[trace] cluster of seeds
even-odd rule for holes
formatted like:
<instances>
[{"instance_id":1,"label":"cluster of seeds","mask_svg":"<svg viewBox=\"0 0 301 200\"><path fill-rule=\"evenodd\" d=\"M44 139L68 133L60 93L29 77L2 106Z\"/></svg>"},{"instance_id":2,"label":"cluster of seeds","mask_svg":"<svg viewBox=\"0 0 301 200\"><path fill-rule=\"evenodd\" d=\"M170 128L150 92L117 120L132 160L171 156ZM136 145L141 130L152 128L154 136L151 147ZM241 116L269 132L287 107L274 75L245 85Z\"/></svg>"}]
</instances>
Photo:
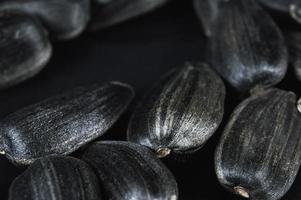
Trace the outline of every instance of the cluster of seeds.
<instances>
[{"instance_id":1,"label":"cluster of seeds","mask_svg":"<svg viewBox=\"0 0 301 200\"><path fill-rule=\"evenodd\" d=\"M297 78L301 80L301 32L290 32L285 35L263 7L282 12L297 22L301 22L301 4L296 0L194 0L193 4L207 35L210 53L208 63L189 62L166 73L149 91L134 110L128 126L127 141L108 141L92 142L107 131L125 111L134 97L134 91L131 86L120 82L111 82L80 87L29 106L13 113L0 120L0 152L16 165L28 165L27 170L16 178L10 187L9 200L65 199L80 200L99 200L103 199L126 200L177 200L179 196L176 180L159 158L174 155L190 154L200 149L216 131L223 119L226 90L222 78L239 92L247 96L234 110L223 132L215 154L215 169L218 180L226 189L242 197L257 200L276 200L282 198L292 185L301 164L301 117L296 95L292 92L274 88L285 76L289 61L294 66ZM83 31L92 17L89 29L96 30L110 26L154 9L168 2L168 0L95 0L91 3L87 0L5 0L0 3L0 49L8 50L0 56L0 88L4 89L21 82L39 72L47 62L51 54L51 47L46 30L56 39L71 39ZM82 147L84 153L78 158L67 156Z\"/></svg>"}]
</instances>

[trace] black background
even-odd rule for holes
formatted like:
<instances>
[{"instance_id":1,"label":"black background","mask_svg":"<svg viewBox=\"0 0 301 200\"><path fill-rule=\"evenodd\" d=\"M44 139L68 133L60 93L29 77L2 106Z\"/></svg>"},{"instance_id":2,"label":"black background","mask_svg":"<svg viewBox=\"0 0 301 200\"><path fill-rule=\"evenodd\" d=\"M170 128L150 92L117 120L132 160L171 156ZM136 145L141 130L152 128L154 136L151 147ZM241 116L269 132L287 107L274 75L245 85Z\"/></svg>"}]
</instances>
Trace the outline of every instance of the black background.
<instances>
[{"instance_id":1,"label":"black background","mask_svg":"<svg viewBox=\"0 0 301 200\"><path fill-rule=\"evenodd\" d=\"M173 0L173 2L161 8L156 11L97 33L85 33L77 39L66 42L53 42L54 51L50 62L42 72L32 79L22 84L8 90L0 92L0 118L22 107L74 87L85 84L115 80L122 81L130 84L135 88L137 95L133 103L125 114L111 130L99 140L124 140L128 119L136 103L152 84L156 82L160 76L171 68L182 65L186 61L205 61L205 56L207 52L206 40L199 22L195 15L190 1ZM238 198L223 189L219 184L216 178L213 161L214 151L225 124L234 107L242 100L242 96L237 93L227 84L226 112L223 123L216 133L200 151L186 158L169 158L163 160L174 174L178 183L180 195L180 200L209 200L232 199ZM9 186L13 179L25 169L16 167L9 163L4 157L0 157L0 199L6 200ZM289 68L288 74L278 87L295 91L299 96L300 84L294 77L293 70ZM299 175L294 185L284 199L295 200L301 199L301 175ZM297 25L286 20L280 19L278 15L277 20L284 29L297 27ZM82 152L78 152L73 155L78 155Z\"/></svg>"}]
</instances>

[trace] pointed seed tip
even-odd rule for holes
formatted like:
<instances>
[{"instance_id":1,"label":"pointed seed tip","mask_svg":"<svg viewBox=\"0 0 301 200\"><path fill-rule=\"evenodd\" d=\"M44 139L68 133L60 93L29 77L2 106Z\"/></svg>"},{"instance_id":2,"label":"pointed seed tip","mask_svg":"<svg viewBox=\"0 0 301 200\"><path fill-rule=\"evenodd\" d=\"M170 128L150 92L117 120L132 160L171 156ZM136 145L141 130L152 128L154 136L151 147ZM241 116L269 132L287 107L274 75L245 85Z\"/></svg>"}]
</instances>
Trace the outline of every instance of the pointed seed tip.
<instances>
[{"instance_id":1,"label":"pointed seed tip","mask_svg":"<svg viewBox=\"0 0 301 200\"><path fill-rule=\"evenodd\" d=\"M158 157L159 158L163 158L167 156L171 153L171 150L168 148L159 148L159 150L158 148L156 152Z\"/></svg>"},{"instance_id":2,"label":"pointed seed tip","mask_svg":"<svg viewBox=\"0 0 301 200\"><path fill-rule=\"evenodd\" d=\"M241 186L236 186L232 189L234 189L235 193L241 196L241 197L248 198L250 197L248 191L247 193L246 189Z\"/></svg>"},{"instance_id":3,"label":"pointed seed tip","mask_svg":"<svg viewBox=\"0 0 301 200\"><path fill-rule=\"evenodd\" d=\"M5 155L5 151L1 150L0 151L0 155Z\"/></svg>"}]
</instances>

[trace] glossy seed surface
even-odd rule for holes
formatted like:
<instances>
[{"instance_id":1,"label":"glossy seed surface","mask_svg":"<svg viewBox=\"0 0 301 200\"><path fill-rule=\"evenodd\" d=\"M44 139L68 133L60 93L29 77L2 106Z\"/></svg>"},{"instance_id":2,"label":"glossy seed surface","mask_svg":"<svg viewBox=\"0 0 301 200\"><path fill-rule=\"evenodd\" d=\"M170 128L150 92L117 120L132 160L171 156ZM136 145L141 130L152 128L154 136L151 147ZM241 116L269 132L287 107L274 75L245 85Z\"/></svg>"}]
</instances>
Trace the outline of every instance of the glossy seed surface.
<instances>
[{"instance_id":1,"label":"glossy seed surface","mask_svg":"<svg viewBox=\"0 0 301 200\"><path fill-rule=\"evenodd\" d=\"M147 146L156 151L159 157L163 157L171 153L190 153L200 148L212 135L218 127L222 119L224 108L225 88L222 81L215 72L211 70L207 64L201 63L186 63L185 66L175 69L166 74L147 94L135 110L129 124L128 133L128 140L134 142Z\"/></svg>"},{"instance_id":2,"label":"glossy seed surface","mask_svg":"<svg viewBox=\"0 0 301 200\"><path fill-rule=\"evenodd\" d=\"M177 200L178 196L177 184L172 174L156 156L152 151L145 147L137 144L127 142L107 141L103 141L92 144L86 151L83 156L83 160L85 161L93 168L105 190L106 199L123 200L155 200Z\"/></svg>"},{"instance_id":3,"label":"glossy seed surface","mask_svg":"<svg viewBox=\"0 0 301 200\"><path fill-rule=\"evenodd\" d=\"M53 36L59 39L70 39L75 37L79 35L85 28L90 19L90 0L2 0L0 3L0 10L5 10L9 11L14 10L18 10L33 15L37 16Z\"/></svg>"},{"instance_id":4,"label":"glossy seed surface","mask_svg":"<svg viewBox=\"0 0 301 200\"><path fill-rule=\"evenodd\" d=\"M96 84L91 86L83 87L74 89L64 94L47 99L41 102L27 107L9 115L0 121L0 150L13 162L19 164L31 164L35 159L49 155L66 155L76 150L85 144L105 133L117 120L124 111L134 96L132 88L124 84L116 82L111 82L103 85Z\"/></svg>"},{"instance_id":5,"label":"glossy seed surface","mask_svg":"<svg viewBox=\"0 0 301 200\"><path fill-rule=\"evenodd\" d=\"M246 92L255 87L255 86L266 87L272 86L280 82L286 73L288 60L287 51L283 35L270 16L253 0L230 0L226 2L222 2L222 9L218 18L214 33L210 40L211 54L211 61L213 66L233 87L242 92Z\"/></svg>"},{"instance_id":6,"label":"glossy seed surface","mask_svg":"<svg viewBox=\"0 0 301 200\"><path fill-rule=\"evenodd\" d=\"M265 91L260 91L242 102L234 111L226 127L216 150L215 159L215 167L217 176L220 183L227 189L241 196L255 200L259 199L264 200L276 200L281 198L290 188L297 174L301 161L301 115L297 109L296 97L294 93L277 89L269 89Z\"/></svg>"},{"instance_id":7,"label":"glossy seed surface","mask_svg":"<svg viewBox=\"0 0 301 200\"><path fill-rule=\"evenodd\" d=\"M289 52L289 60L292 65L294 68L296 76L299 81L301 81L301 32L293 31L295 32L290 32L286 34L286 36Z\"/></svg>"},{"instance_id":8,"label":"glossy seed surface","mask_svg":"<svg viewBox=\"0 0 301 200\"><path fill-rule=\"evenodd\" d=\"M214 24L217 18L220 11L220 9L219 7L222 0L194 0L193 3L194 8L196 13L200 20L203 26L204 31L206 36L209 37L212 35L212 26L214 26Z\"/></svg>"},{"instance_id":9,"label":"glossy seed surface","mask_svg":"<svg viewBox=\"0 0 301 200\"><path fill-rule=\"evenodd\" d=\"M50 58L52 50L52 48L49 42L46 32L38 21L23 13L17 12L4 12L0 11L0 31L1 29L0 38L0 89L4 89L24 81L32 77L42 70Z\"/></svg>"},{"instance_id":10,"label":"glossy seed surface","mask_svg":"<svg viewBox=\"0 0 301 200\"><path fill-rule=\"evenodd\" d=\"M101 200L100 190L100 186L95 174L89 166L81 160L70 157L56 156L54 157L47 157L36 161L22 174L17 177L11 185L9 195L9 200Z\"/></svg>"},{"instance_id":11,"label":"glossy seed surface","mask_svg":"<svg viewBox=\"0 0 301 200\"><path fill-rule=\"evenodd\" d=\"M92 31L96 31L122 22L140 15L147 13L156 9L166 4L169 0L116 0L105 3L101 0L95 0L93 5L92 3L92 10L93 14L92 21L90 27Z\"/></svg>"}]
</instances>

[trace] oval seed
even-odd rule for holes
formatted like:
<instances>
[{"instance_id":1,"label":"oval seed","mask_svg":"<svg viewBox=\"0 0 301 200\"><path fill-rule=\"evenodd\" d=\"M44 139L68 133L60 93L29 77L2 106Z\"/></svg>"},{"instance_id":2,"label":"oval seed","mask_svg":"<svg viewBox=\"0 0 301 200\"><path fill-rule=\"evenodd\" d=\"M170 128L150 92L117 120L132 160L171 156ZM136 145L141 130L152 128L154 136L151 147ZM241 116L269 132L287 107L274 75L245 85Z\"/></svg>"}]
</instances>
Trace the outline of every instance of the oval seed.
<instances>
[{"instance_id":1,"label":"oval seed","mask_svg":"<svg viewBox=\"0 0 301 200\"><path fill-rule=\"evenodd\" d=\"M156 155L147 148L140 145L128 142L105 141L95 143L88 147L83 156L83 160L87 162L94 170L105 189L105 194L107 199L122 200L155 200L177 200L178 194L177 184L172 174L171 173L156 156Z\"/></svg>"},{"instance_id":2,"label":"oval seed","mask_svg":"<svg viewBox=\"0 0 301 200\"><path fill-rule=\"evenodd\" d=\"M54 156L56 157L47 157L36 161L23 173L15 179L10 188L9 196L9 200L39 200L43 199L52 200L101 200L100 190L100 186L96 177L91 168L87 164L80 160L72 157Z\"/></svg>"},{"instance_id":3,"label":"oval seed","mask_svg":"<svg viewBox=\"0 0 301 200\"><path fill-rule=\"evenodd\" d=\"M290 188L295 178L301 163L301 116L297 108L296 97L294 93L276 89L269 89L257 93L242 102L234 111L223 133L215 155L215 167L217 176L220 183L227 189L243 197L255 200L259 199L264 200L276 200L281 198Z\"/></svg>"},{"instance_id":4,"label":"oval seed","mask_svg":"<svg viewBox=\"0 0 301 200\"><path fill-rule=\"evenodd\" d=\"M210 39L211 55L212 65L218 72L222 76L234 87L241 92L247 92L253 88L259 86L264 88L272 86L280 82L286 73L288 60L287 50L284 38L281 32L270 16L253 0L230 0L221 4L222 9L217 20L214 33Z\"/></svg>"},{"instance_id":5,"label":"oval seed","mask_svg":"<svg viewBox=\"0 0 301 200\"><path fill-rule=\"evenodd\" d=\"M39 18L52 35L59 39L70 39L75 37L79 35L85 28L90 19L90 0L25 0L2 0L0 3L0 10L5 11L18 10L35 16Z\"/></svg>"},{"instance_id":6,"label":"oval seed","mask_svg":"<svg viewBox=\"0 0 301 200\"><path fill-rule=\"evenodd\" d=\"M6 12L0 11L0 48L1 52L0 57L0 89L4 89L10 87L26 80L32 77L42 70L43 68L49 60L52 52L52 48L45 31L38 21L23 13L10 11Z\"/></svg>"},{"instance_id":7,"label":"oval seed","mask_svg":"<svg viewBox=\"0 0 301 200\"><path fill-rule=\"evenodd\" d=\"M61 95L49 98L39 103L27 107L9 115L0 121L0 150L5 152L5 155L13 162L17 164L29 164L40 157L44 157L48 155L65 155L71 153L87 143L97 138L105 133L117 120L132 100L134 94L132 88L124 84L116 82L112 82L102 85L96 84L91 86L76 88Z\"/></svg>"},{"instance_id":8,"label":"oval seed","mask_svg":"<svg viewBox=\"0 0 301 200\"><path fill-rule=\"evenodd\" d=\"M172 152L177 154L186 153L191 153L201 148L212 135L218 127L222 119L224 108L225 88L221 79L211 70L207 64L199 63L186 63L183 67L172 70L163 77L148 93L137 107L134 112L128 128L128 140L134 142L147 146L154 150L160 158L166 156Z\"/></svg>"}]
</instances>

